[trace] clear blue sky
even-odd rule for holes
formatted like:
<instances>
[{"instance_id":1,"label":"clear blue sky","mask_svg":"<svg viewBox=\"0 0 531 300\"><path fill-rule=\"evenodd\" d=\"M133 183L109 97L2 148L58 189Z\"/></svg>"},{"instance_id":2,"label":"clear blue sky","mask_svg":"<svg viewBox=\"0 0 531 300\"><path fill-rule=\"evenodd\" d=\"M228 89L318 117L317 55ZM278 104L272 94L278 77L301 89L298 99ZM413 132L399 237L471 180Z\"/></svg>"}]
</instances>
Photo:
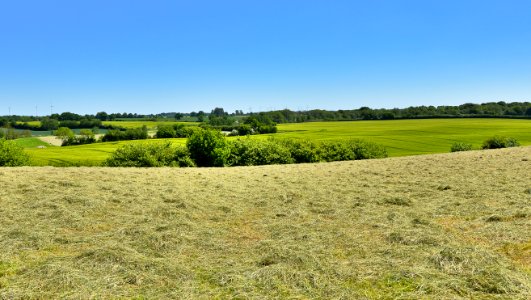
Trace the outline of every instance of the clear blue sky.
<instances>
[{"instance_id":1,"label":"clear blue sky","mask_svg":"<svg viewBox=\"0 0 531 300\"><path fill-rule=\"evenodd\" d=\"M34 114L37 105L39 115L49 114L52 103L56 112L95 113L99 111L150 113L173 111L186 112L211 109L219 105L231 112L236 109L257 111L275 109L348 109L361 107L405 107L413 105L453 105L467 102L508 101L531 101L531 1L480 1L380 0L362 1L322 0L206 1L64 0L0 1L0 115L8 114L8 106L14 114Z\"/></svg>"}]
</instances>

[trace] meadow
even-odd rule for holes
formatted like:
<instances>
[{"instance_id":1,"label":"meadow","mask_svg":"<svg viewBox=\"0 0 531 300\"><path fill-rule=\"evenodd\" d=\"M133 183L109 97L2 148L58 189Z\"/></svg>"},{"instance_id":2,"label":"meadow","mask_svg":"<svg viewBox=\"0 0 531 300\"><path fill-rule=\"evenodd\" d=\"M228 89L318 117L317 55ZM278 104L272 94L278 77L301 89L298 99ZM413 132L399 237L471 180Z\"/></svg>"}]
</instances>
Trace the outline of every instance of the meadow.
<instances>
[{"instance_id":1,"label":"meadow","mask_svg":"<svg viewBox=\"0 0 531 300\"><path fill-rule=\"evenodd\" d=\"M0 169L0 273L0 299L102 298L167 299L287 298L297 299L529 299L531 295L531 186L529 180L531 165L531 147L330 163L222 168L82 168L25 167Z\"/></svg>"},{"instance_id":2,"label":"meadow","mask_svg":"<svg viewBox=\"0 0 531 300\"><path fill-rule=\"evenodd\" d=\"M471 143L474 147L479 148L484 140L495 135L502 135L516 138L523 145L531 145L531 120L499 119L424 119L420 120L359 121L341 122L319 122L278 124L278 133L270 135L263 135L253 136L253 138L266 138L271 135L280 138L291 138L317 140L327 140L357 138L378 143L386 147L391 157L412 155L449 152L453 142L464 142ZM117 142L65 147L49 147L45 149L36 149L30 146L25 150L32 156L34 165L43 165L66 166L70 165L85 166L91 166L98 165L120 146L126 143L138 143L138 141ZM125 123L129 126L134 127L145 125L151 121L129 122L115 121L120 124ZM173 143L184 144L186 139L170 139ZM155 129L155 122L151 122L150 128ZM198 123L185 123L192 126ZM145 142L152 142L161 140L149 140ZM172 122L162 122L162 124L169 124Z\"/></svg>"}]
</instances>

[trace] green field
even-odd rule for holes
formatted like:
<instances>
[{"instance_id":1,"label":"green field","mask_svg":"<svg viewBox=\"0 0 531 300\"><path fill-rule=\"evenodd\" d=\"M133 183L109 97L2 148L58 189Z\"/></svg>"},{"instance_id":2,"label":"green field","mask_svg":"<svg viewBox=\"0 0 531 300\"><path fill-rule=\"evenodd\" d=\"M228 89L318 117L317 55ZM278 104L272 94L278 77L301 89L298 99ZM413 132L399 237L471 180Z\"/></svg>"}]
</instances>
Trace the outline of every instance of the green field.
<instances>
[{"instance_id":1,"label":"green field","mask_svg":"<svg viewBox=\"0 0 531 300\"><path fill-rule=\"evenodd\" d=\"M401 156L448 152L453 142L468 142L479 148L484 140L494 135L502 135L516 138L523 145L531 145L531 120L497 119L426 119L420 120L364 121L340 122L322 122L282 124L278 125L279 132L273 136L281 138L295 138L315 140L327 140L357 138L375 142L384 145L388 150L390 156ZM26 149L33 159L34 165L98 165L120 146L131 142L135 143L147 141L121 141L123 142L101 143L88 145L64 147L56 147L44 149ZM148 120L140 122L116 122L133 127L138 127L147 124ZM170 139L175 143L184 144L186 139ZM265 138L270 135L261 135L254 138ZM158 122L165 124L172 124L172 122ZM162 140L149 140L146 142L154 142ZM156 122L151 122L153 127Z\"/></svg>"},{"instance_id":2,"label":"green field","mask_svg":"<svg viewBox=\"0 0 531 300\"><path fill-rule=\"evenodd\" d=\"M15 140L16 143L24 148L35 148L39 146L44 146L48 147L51 146L47 143L35 137L29 137L25 138L20 138Z\"/></svg>"},{"instance_id":3,"label":"green field","mask_svg":"<svg viewBox=\"0 0 531 300\"><path fill-rule=\"evenodd\" d=\"M140 127L145 126L150 130L153 130L162 125L168 125L181 124L187 126L196 126L200 123L196 122L190 122L168 121L103 121L102 124L107 126L109 125L118 126L126 128L136 128Z\"/></svg>"},{"instance_id":4,"label":"green field","mask_svg":"<svg viewBox=\"0 0 531 300\"><path fill-rule=\"evenodd\" d=\"M531 145L531 120L489 119L425 119L422 120L359 121L343 122L319 122L282 124L278 126L280 132L275 136L294 138L302 138L314 140L325 140L357 138L375 142L383 145L388 149L390 156L400 156L448 152L452 143L457 142L468 142L479 148L484 140L494 135L502 135L516 138L523 145Z\"/></svg>"},{"instance_id":5,"label":"green field","mask_svg":"<svg viewBox=\"0 0 531 300\"><path fill-rule=\"evenodd\" d=\"M95 166L100 164L113 152L119 147L129 143L153 143L164 141L161 139L150 139L148 140L124 141L115 142L97 143L85 145L61 147L50 147L43 149L32 148L30 149L25 149L27 153L29 153L32 159L32 164L38 166L44 166L48 165L55 166ZM164 139L176 144L184 144L186 140L184 139Z\"/></svg>"}]
</instances>

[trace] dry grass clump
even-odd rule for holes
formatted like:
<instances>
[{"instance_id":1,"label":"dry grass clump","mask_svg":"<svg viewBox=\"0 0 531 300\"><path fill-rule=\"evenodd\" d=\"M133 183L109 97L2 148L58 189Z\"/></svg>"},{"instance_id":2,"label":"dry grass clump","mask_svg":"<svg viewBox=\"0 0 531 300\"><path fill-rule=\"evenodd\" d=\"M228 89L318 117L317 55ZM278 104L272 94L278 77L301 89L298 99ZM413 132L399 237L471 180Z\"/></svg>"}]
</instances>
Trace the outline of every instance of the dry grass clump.
<instances>
[{"instance_id":1,"label":"dry grass clump","mask_svg":"<svg viewBox=\"0 0 531 300\"><path fill-rule=\"evenodd\" d=\"M176 168L144 169L106 168L1 168L0 176L0 298L13 299L32 298L229 298L442 299L470 298L525 299L531 298L531 196L528 192L531 148L530 147L363 161L254 167L180 169Z\"/></svg>"}]
</instances>

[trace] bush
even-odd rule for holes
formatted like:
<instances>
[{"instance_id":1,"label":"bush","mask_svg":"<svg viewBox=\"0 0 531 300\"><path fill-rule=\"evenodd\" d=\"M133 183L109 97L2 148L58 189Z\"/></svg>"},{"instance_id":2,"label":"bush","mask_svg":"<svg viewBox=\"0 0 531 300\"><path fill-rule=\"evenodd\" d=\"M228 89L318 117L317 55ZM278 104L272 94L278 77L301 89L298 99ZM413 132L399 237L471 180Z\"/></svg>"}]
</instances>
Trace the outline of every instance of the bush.
<instances>
[{"instance_id":1,"label":"bush","mask_svg":"<svg viewBox=\"0 0 531 300\"><path fill-rule=\"evenodd\" d=\"M182 124L175 124L173 125L167 125L159 126L157 130L156 137L157 138L180 138L189 137L194 133L194 129L189 126L186 126Z\"/></svg>"},{"instance_id":2,"label":"bush","mask_svg":"<svg viewBox=\"0 0 531 300\"><path fill-rule=\"evenodd\" d=\"M338 161L355 160L355 154L353 150L349 148L348 144L343 141L328 141L322 143L320 149L320 154L321 160L329 162L334 161Z\"/></svg>"},{"instance_id":3,"label":"bush","mask_svg":"<svg viewBox=\"0 0 531 300\"><path fill-rule=\"evenodd\" d=\"M453 143L450 150L451 152L468 151L472 150L472 145L467 143L461 142L456 142L454 143Z\"/></svg>"},{"instance_id":4,"label":"bush","mask_svg":"<svg viewBox=\"0 0 531 300\"><path fill-rule=\"evenodd\" d=\"M29 157L24 151L22 147L18 145L13 141L8 141L4 139L0 139L0 166L21 166L29 164Z\"/></svg>"},{"instance_id":5,"label":"bush","mask_svg":"<svg viewBox=\"0 0 531 300\"><path fill-rule=\"evenodd\" d=\"M176 132L173 126L159 126L157 130L156 137L157 138L175 138L176 136Z\"/></svg>"},{"instance_id":6,"label":"bush","mask_svg":"<svg viewBox=\"0 0 531 300\"><path fill-rule=\"evenodd\" d=\"M136 140L147 139L148 137L148 131L146 126L141 127L143 128L134 128L123 130L118 130L116 129L110 130L102 137L102 141L105 142L109 141L132 140Z\"/></svg>"},{"instance_id":7,"label":"bush","mask_svg":"<svg viewBox=\"0 0 531 300\"><path fill-rule=\"evenodd\" d=\"M295 162L291 155L289 148L273 139L263 140L254 140L248 137L241 139L236 139L230 143L230 156L228 160L228 165L235 166L269 165L274 164L289 164Z\"/></svg>"},{"instance_id":8,"label":"bush","mask_svg":"<svg viewBox=\"0 0 531 300\"><path fill-rule=\"evenodd\" d=\"M140 144L128 144L116 150L103 164L104 166L117 167L151 167L174 166L184 167L195 166L189 155L189 153L185 147L173 147L170 142L166 143Z\"/></svg>"},{"instance_id":9,"label":"bush","mask_svg":"<svg viewBox=\"0 0 531 300\"><path fill-rule=\"evenodd\" d=\"M482 148L483 149L495 149L520 146L516 139L509 137L498 136L494 136L494 137L488 139L483 143Z\"/></svg>"},{"instance_id":10,"label":"bush","mask_svg":"<svg viewBox=\"0 0 531 300\"><path fill-rule=\"evenodd\" d=\"M355 139L347 142L348 145L353 152L356 160L368 159L383 158L388 157L387 150L382 146L375 143Z\"/></svg>"},{"instance_id":11,"label":"bush","mask_svg":"<svg viewBox=\"0 0 531 300\"><path fill-rule=\"evenodd\" d=\"M286 139L278 141L290 150L291 156L295 163L309 163L322 161L320 155L321 150L319 145L311 141L307 140L295 140Z\"/></svg>"},{"instance_id":12,"label":"bush","mask_svg":"<svg viewBox=\"0 0 531 300\"><path fill-rule=\"evenodd\" d=\"M230 153L229 145L224 135L219 131L201 129L194 132L187 140L187 146L190 152L191 157L198 166L203 167L207 167L214 166L218 167L227 165L227 161L229 157Z\"/></svg>"},{"instance_id":13,"label":"bush","mask_svg":"<svg viewBox=\"0 0 531 300\"><path fill-rule=\"evenodd\" d=\"M320 153L321 160L330 162L335 161L358 160L365 159L384 158L388 156L387 150L382 146L374 143L356 139L340 141L331 141L323 142L321 146Z\"/></svg>"}]
</instances>

